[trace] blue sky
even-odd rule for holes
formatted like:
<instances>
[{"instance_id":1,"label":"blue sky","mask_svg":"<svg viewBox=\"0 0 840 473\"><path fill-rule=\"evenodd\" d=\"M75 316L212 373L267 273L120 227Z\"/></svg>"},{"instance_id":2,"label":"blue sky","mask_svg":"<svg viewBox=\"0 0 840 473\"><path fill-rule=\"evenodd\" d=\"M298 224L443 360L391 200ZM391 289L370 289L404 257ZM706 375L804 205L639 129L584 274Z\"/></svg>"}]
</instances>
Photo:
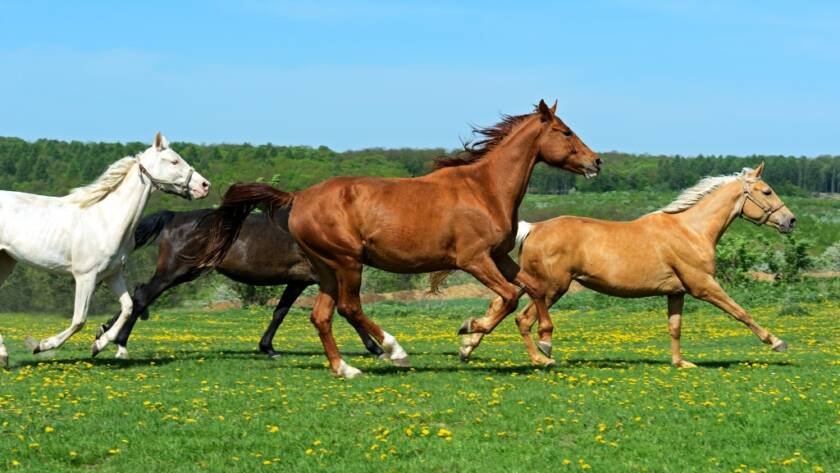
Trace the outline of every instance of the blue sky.
<instances>
[{"instance_id":1,"label":"blue sky","mask_svg":"<svg viewBox=\"0 0 840 473\"><path fill-rule=\"evenodd\" d=\"M490 125L503 113L522 114L541 98L559 101L558 113L593 149L672 154L771 154L815 155L840 153L840 5L836 2L721 1L453 2L341 1L313 2L245 0L237 2L0 1L0 135L98 141L149 140L158 128L175 141L325 145L340 150L367 147L455 147L469 135L469 124Z\"/></svg>"}]
</instances>

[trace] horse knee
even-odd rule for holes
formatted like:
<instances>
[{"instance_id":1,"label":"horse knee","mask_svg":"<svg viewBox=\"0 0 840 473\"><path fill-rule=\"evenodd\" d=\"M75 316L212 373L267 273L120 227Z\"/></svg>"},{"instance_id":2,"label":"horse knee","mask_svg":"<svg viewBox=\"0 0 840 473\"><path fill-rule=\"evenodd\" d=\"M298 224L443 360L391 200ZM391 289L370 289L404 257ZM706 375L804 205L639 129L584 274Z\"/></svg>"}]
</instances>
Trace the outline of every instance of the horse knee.
<instances>
[{"instance_id":1,"label":"horse knee","mask_svg":"<svg viewBox=\"0 0 840 473\"><path fill-rule=\"evenodd\" d=\"M361 311L361 305L354 303L340 303L337 308L340 315L345 318L351 320L357 318Z\"/></svg>"}]
</instances>

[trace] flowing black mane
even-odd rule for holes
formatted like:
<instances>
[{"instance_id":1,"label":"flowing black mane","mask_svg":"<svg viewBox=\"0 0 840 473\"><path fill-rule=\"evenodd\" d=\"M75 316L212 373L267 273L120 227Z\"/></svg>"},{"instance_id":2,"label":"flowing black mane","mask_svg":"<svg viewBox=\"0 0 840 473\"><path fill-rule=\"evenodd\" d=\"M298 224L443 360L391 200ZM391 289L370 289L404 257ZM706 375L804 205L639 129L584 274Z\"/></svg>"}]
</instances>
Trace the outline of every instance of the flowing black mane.
<instances>
[{"instance_id":1,"label":"flowing black mane","mask_svg":"<svg viewBox=\"0 0 840 473\"><path fill-rule=\"evenodd\" d=\"M474 127L472 133L480 135L484 138L474 142L467 142L463 144L463 150L451 156L443 156L439 157L434 160L434 169L440 169L446 167L459 166L473 163L483 158L489 152L493 149L506 137L514 127L533 114L525 114L521 115L503 115L501 121L497 124L491 127L484 128Z\"/></svg>"}]
</instances>

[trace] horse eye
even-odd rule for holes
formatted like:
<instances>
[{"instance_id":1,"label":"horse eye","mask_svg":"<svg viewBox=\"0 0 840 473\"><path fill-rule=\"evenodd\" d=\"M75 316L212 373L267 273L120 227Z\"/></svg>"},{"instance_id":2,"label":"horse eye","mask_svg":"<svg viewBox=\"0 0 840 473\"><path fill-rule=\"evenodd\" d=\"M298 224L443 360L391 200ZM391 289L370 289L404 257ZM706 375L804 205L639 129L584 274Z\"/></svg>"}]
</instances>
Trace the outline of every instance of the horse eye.
<instances>
[{"instance_id":1,"label":"horse eye","mask_svg":"<svg viewBox=\"0 0 840 473\"><path fill-rule=\"evenodd\" d=\"M564 136L569 137L571 137L573 134L573 132L569 129L563 131Z\"/></svg>"},{"instance_id":2,"label":"horse eye","mask_svg":"<svg viewBox=\"0 0 840 473\"><path fill-rule=\"evenodd\" d=\"M770 195L772 194L772 190L770 189L766 189L762 190L762 193L769 196Z\"/></svg>"}]
</instances>

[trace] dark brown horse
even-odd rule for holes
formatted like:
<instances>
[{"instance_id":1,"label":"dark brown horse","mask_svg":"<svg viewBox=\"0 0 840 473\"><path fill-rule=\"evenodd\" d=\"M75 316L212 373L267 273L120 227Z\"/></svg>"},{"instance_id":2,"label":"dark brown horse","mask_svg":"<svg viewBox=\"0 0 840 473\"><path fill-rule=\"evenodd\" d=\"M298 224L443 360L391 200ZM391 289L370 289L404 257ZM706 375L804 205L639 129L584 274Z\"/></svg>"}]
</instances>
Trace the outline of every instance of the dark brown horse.
<instances>
[{"instance_id":1,"label":"dark brown horse","mask_svg":"<svg viewBox=\"0 0 840 473\"><path fill-rule=\"evenodd\" d=\"M516 308L519 286L538 304L541 340L550 344L552 326L546 310L541 283L522 271L508 254L513 247L517 226L517 213L534 166L539 161L592 178L600 169L600 159L555 114L542 100L534 113L507 117L495 127L477 130L485 138L456 156L437 160L438 171L416 178L337 177L293 194L262 184L236 184L227 191L201 264L215 265L227 252L248 212L260 204L269 210L290 205L289 230L318 270L320 290L310 319L316 326L334 375L354 378L361 372L343 362L330 329L335 306L341 315L373 336L396 366L408 365L408 356L393 336L385 332L363 314L359 294L363 264L398 273L417 273L459 268L473 275L505 301L489 323L470 319L464 328L468 332L489 332L499 321ZM528 340L526 346L533 362L543 364L553 363Z\"/></svg>"},{"instance_id":2,"label":"dark brown horse","mask_svg":"<svg viewBox=\"0 0 840 473\"><path fill-rule=\"evenodd\" d=\"M200 236L208 232L213 208L185 212L162 211L143 218L135 231L135 249L155 241L160 235L156 272L149 281L136 287L133 296L133 311L116 338L118 359L127 357L127 341L138 318L147 319L150 305L163 293L173 287L192 281L214 269L234 281L255 286L286 285L267 328L259 343L259 350L272 357L278 355L274 350L272 341L276 332L292 305L306 287L317 283L317 276L308 260L289 233L287 224L289 213L287 209L278 209L273 216L273 222L264 214L251 214L246 220L238 237L223 260L213 268L199 268L184 257L198 253L204 240ZM359 335L368 351L378 357L384 351L366 334L360 331ZM100 332L106 331L117 320L118 314L100 328Z\"/></svg>"}]
</instances>

